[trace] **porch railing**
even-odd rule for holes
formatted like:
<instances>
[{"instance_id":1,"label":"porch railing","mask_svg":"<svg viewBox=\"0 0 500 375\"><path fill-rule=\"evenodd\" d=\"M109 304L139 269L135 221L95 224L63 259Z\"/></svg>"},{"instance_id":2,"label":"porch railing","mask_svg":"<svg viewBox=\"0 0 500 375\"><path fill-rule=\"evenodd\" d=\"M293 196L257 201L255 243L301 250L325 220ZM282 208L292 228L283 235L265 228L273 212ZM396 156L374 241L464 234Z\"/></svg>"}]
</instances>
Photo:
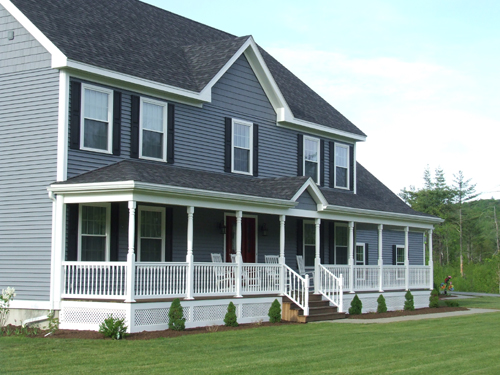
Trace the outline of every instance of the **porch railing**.
<instances>
[{"instance_id":1,"label":"porch railing","mask_svg":"<svg viewBox=\"0 0 500 375\"><path fill-rule=\"evenodd\" d=\"M266 264L258 263L250 264L244 263L242 266L242 293L255 294L272 294L280 292L280 272L281 264Z\"/></svg>"},{"instance_id":2,"label":"porch railing","mask_svg":"<svg viewBox=\"0 0 500 375\"><path fill-rule=\"evenodd\" d=\"M302 277L296 272L286 265L283 265L285 274L285 279L286 281L284 291L285 296L286 296L296 304L303 309L304 313L304 317L309 315L309 277L306 273L305 278Z\"/></svg>"},{"instance_id":3,"label":"porch railing","mask_svg":"<svg viewBox=\"0 0 500 375\"><path fill-rule=\"evenodd\" d=\"M343 276L341 273L339 277L337 277L335 275L322 265L319 265L319 282L318 291L329 301L335 306L337 306L339 312L343 312Z\"/></svg>"},{"instance_id":4,"label":"porch railing","mask_svg":"<svg viewBox=\"0 0 500 375\"><path fill-rule=\"evenodd\" d=\"M410 288L429 288L430 282L430 275L431 277L430 267L426 266L409 266L409 284Z\"/></svg>"},{"instance_id":5,"label":"porch railing","mask_svg":"<svg viewBox=\"0 0 500 375\"><path fill-rule=\"evenodd\" d=\"M368 291L379 290L379 285L380 281L379 277L380 273L380 266L354 266L354 289L357 290Z\"/></svg>"},{"instance_id":6,"label":"porch railing","mask_svg":"<svg viewBox=\"0 0 500 375\"><path fill-rule=\"evenodd\" d=\"M406 266L383 266L383 290L398 289L405 289L406 271Z\"/></svg>"},{"instance_id":7,"label":"porch railing","mask_svg":"<svg viewBox=\"0 0 500 375\"><path fill-rule=\"evenodd\" d=\"M186 281L187 263L174 263L169 262L165 263L136 263L135 286L135 297L180 297L186 295Z\"/></svg>"},{"instance_id":8,"label":"porch railing","mask_svg":"<svg viewBox=\"0 0 500 375\"><path fill-rule=\"evenodd\" d=\"M341 274L343 277L343 281L342 286L343 290L349 290L350 288L349 282L350 268L348 265L339 265L325 264L324 267L335 276L339 278Z\"/></svg>"},{"instance_id":9,"label":"porch railing","mask_svg":"<svg viewBox=\"0 0 500 375\"><path fill-rule=\"evenodd\" d=\"M194 296L207 296L230 295L234 295L236 292L236 264L232 263L196 263L195 261L194 266L193 293Z\"/></svg>"}]
</instances>

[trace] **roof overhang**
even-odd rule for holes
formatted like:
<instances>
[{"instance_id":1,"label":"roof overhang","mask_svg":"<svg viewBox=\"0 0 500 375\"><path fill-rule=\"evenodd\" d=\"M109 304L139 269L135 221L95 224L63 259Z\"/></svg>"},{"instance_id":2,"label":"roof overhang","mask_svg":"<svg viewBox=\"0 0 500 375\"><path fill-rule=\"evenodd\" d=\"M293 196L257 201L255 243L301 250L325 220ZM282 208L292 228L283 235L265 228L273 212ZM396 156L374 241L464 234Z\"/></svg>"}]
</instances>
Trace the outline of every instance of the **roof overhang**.
<instances>
[{"instance_id":1,"label":"roof overhang","mask_svg":"<svg viewBox=\"0 0 500 375\"><path fill-rule=\"evenodd\" d=\"M299 198L306 190L311 196L315 202L317 206L317 211L323 211L327 207L328 203L322 192L312 178L308 178L308 179L302 186L295 194L291 199L291 201L296 202Z\"/></svg>"}]
</instances>

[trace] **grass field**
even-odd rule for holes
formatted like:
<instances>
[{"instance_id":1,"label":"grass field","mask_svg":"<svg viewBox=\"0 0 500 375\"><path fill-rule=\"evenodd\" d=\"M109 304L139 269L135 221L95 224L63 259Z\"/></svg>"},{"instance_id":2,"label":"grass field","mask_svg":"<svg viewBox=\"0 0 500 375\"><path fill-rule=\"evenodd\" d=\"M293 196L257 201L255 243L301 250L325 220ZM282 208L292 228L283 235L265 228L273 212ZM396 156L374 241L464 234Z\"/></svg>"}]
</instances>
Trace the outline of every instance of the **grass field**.
<instances>
[{"instance_id":1,"label":"grass field","mask_svg":"<svg viewBox=\"0 0 500 375\"><path fill-rule=\"evenodd\" d=\"M392 374L396 373L427 374L500 374L500 312L468 316L385 324L340 324L324 323L267 327L238 331L220 332L146 341L133 341L32 339L21 337L0 337L1 374L18 373L43 374L64 373L138 373L233 374L314 374L318 373L349 374ZM460 301L471 307L500 308L500 298L478 298Z\"/></svg>"}]
</instances>

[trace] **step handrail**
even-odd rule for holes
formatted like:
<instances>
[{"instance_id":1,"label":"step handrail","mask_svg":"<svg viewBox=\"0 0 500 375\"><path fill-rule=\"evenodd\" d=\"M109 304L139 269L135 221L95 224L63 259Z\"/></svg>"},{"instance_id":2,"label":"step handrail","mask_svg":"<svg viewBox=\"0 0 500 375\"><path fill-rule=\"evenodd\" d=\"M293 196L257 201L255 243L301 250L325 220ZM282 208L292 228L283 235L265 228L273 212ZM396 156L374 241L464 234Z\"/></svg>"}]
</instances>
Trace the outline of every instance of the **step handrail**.
<instances>
[{"instance_id":1,"label":"step handrail","mask_svg":"<svg viewBox=\"0 0 500 375\"><path fill-rule=\"evenodd\" d=\"M309 276L306 274L304 278L285 264L283 264L283 268L285 273L285 282L284 295L287 297L303 310L303 315L308 317L309 313Z\"/></svg>"},{"instance_id":2,"label":"step handrail","mask_svg":"<svg viewBox=\"0 0 500 375\"><path fill-rule=\"evenodd\" d=\"M338 308L338 312L343 312L343 276L341 273L338 278L330 271L322 265L320 263L319 268L319 273L318 278L319 282L318 291L322 295L335 306Z\"/></svg>"}]
</instances>

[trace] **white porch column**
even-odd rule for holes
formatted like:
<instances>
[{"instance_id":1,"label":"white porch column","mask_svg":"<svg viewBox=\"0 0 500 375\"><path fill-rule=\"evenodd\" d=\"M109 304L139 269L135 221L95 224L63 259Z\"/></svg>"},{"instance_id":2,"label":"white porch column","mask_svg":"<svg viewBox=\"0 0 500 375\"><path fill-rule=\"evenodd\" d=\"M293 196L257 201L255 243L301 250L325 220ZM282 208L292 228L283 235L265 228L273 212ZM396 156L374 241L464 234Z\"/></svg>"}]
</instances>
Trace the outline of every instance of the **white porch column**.
<instances>
[{"instance_id":1,"label":"white porch column","mask_svg":"<svg viewBox=\"0 0 500 375\"><path fill-rule=\"evenodd\" d=\"M129 215L128 240L127 268L127 289L125 302L135 302L134 296L135 284L135 218L137 203L136 201L128 201Z\"/></svg>"},{"instance_id":2,"label":"white porch column","mask_svg":"<svg viewBox=\"0 0 500 375\"><path fill-rule=\"evenodd\" d=\"M280 228L280 253L279 262L281 266L280 269L280 295L283 296L285 292L285 272L284 268L285 262L285 225L286 217L285 215L281 215L279 216Z\"/></svg>"},{"instance_id":3,"label":"white porch column","mask_svg":"<svg viewBox=\"0 0 500 375\"><path fill-rule=\"evenodd\" d=\"M349 285L350 293L354 293L354 253L353 255L354 248L353 250L354 242L354 222L350 221L348 225L349 229L348 245L349 249L349 258L348 263L350 267L349 278Z\"/></svg>"},{"instance_id":4,"label":"white porch column","mask_svg":"<svg viewBox=\"0 0 500 375\"><path fill-rule=\"evenodd\" d=\"M409 281L410 277L409 270L409 228L408 226L404 228L405 236L405 265L406 269L405 274L406 272L405 283L405 290L408 291L409 289Z\"/></svg>"},{"instance_id":5,"label":"white porch column","mask_svg":"<svg viewBox=\"0 0 500 375\"><path fill-rule=\"evenodd\" d=\"M379 292L383 292L383 258L382 254L383 244L383 225L381 224L379 225L378 226L378 253L379 279Z\"/></svg>"},{"instance_id":6,"label":"white porch column","mask_svg":"<svg viewBox=\"0 0 500 375\"><path fill-rule=\"evenodd\" d=\"M187 226L187 250L186 261L188 265L187 269L186 282L186 300L192 300L193 298L194 265L193 263L194 259L193 252L193 227L194 207L190 206L191 207L187 207L187 213L188 217Z\"/></svg>"},{"instance_id":7,"label":"white porch column","mask_svg":"<svg viewBox=\"0 0 500 375\"><path fill-rule=\"evenodd\" d=\"M429 286L430 290L433 290L434 286L433 281L433 246L432 237L433 231L431 228L428 232L429 240L428 239L429 247L429 264L430 280L430 284Z\"/></svg>"},{"instance_id":8,"label":"white porch column","mask_svg":"<svg viewBox=\"0 0 500 375\"><path fill-rule=\"evenodd\" d=\"M319 294L319 285L320 271L319 267L321 263L320 254L320 243L321 239L320 236L320 231L321 219L317 218L315 220L315 262L314 285L314 294Z\"/></svg>"},{"instance_id":9,"label":"white porch column","mask_svg":"<svg viewBox=\"0 0 500 375\"><path fill-rule=\"evenodd\" d=\"M237 265L236 280L236 297L238 298L242 297L241 291L242 277L242 257L241 252L242 230L242 211L237 211L236 214L236 261Z\"/></svg>"},{"instance_id":10,"label":"white porch column","mask_svg":"<svg viewBox=\"0 0 500 375\"><path fill-rule=\"evenodd\" d=\"M55 254L54 265L55 271L53 277L53 309L60 310L61 294L63 293L64 287L63 268L62 263L64 259L66 236L66 207L63 201L63 197L61 195L57 195L55 205L55 243L54 256Z\"/></svg>"}]
</instances>

